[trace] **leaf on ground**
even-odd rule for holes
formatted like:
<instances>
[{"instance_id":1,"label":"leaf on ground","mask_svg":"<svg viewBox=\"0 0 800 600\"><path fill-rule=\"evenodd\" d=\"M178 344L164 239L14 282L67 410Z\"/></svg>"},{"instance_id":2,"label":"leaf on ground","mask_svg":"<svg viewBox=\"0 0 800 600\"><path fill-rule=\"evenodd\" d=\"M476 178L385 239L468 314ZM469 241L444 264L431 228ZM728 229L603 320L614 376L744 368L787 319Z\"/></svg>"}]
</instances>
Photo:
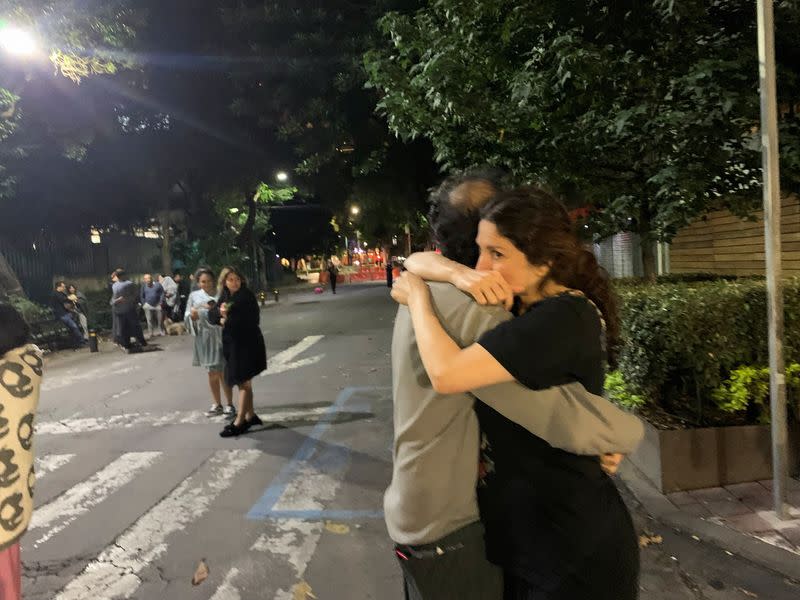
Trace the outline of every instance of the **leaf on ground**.
<instances>
[{"instance_id":1,"label":"leaf on ground","mask_svg":"<svg viewBox=\"0 0 800 600\"><path fill-rule=\"evenodd\" d=\"M735 588L743 594L748 597L753 598L758 598L758 596L756 593L752 592L749 591L739 587Z\"/></svg>"},{"instance_id":2,"label":"leaf on ground","mask_svg":"<svg viewBox=\"0 0 800 600\"><path fill-rule=\"evenodd\" d=\"M314 595L311 586L304 580L292 587L293 600L316 600L317 597Z\"/></svg>"},{"instance_id":3,"label":"leaf on ground","mask_svg":"<svg viewBox=\"0 0 800 600\"><path fill-rule=\"evenodd\" d=\"M335 523L330 521L326 521L325 526L326 530L332 533L343 535L349 533L350 529L348 525L344 524Z\"/></svg>"},{"instance_id":4,"label":"leaf on ground","mask_svg":"<svg viewBox=\"0 0 800 600\"><path fill-rule=\"evenodd\" d=\"M206 580L209 574L209 569L205 559L201 559L198 565L192 578L192 585L196 586Z\"/></svg>"},{"instance_id":5,"label":"leaf on ground","mask_svg":"<svg viewBox=\"0 0 800 600\"><path fill-rule=\"evenodd\" d=\"M645 548L651 545L662 544L663 540L662 536L654 534L644 533L639 536L639 548Z\"/></svg>"}]
</instances>

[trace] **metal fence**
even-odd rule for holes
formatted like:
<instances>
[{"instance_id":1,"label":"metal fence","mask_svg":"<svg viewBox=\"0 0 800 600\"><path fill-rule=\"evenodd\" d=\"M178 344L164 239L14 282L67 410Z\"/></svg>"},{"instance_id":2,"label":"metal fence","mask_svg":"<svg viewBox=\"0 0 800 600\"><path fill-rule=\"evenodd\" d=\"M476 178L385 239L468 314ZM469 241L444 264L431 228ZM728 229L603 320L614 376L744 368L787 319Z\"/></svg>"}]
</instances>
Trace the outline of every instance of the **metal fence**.
<instances>
[{"instance_id":1,"label":"metal fence","mask_svg":"<svg viewBox=\"0 0 800 600\"><path fill-rule=\"evenodd\" d=\"M30 299L42 302L49 298L55 278L86 278L107 276L114 268L122 267L133 273L151 271L159 264L160 249L158 240L119 233L104 233L99 244L92 243L89 236L73 236L57 239L44 235L22 239L10 239L6 236L0 238L0 250L16 274Z\"/></svg>"}]
</instances>

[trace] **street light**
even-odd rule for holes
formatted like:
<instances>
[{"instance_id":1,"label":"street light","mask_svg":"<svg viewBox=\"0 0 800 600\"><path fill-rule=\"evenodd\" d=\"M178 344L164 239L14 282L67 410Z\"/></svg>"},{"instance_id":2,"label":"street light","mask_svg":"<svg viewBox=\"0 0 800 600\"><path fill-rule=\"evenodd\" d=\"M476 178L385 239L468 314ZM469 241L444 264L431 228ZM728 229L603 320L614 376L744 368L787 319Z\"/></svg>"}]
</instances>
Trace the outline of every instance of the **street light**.
<instances>
[{"instance_id":1,"label":"street light","mask_svg":"<svg viewBox=\"0 0 800 600\"><path fill-rule=\"evenodd\" d=\"M289 176L288 175L285 171L279 171L276 175L276 177L277 181L282 183L288 181Z\"/></svg>"},{"instance_id":2,"label":"street light","mask_svg":"<svg viewBox=\"0 0 800 600\"><path fill-rule=\"evenodd\" d=\"M351 208L351 214L355 216L356 215L357 215L360 213L360 209L357 205L353 205Z\"/></svg>"},{"instance_id":3,"label":"street light","mask_svg":"<svg viewBox=\"0 0 800 600\"><path fill-rule=\"evenodd\" d=\"M36 52L38 46L35 37L29 32L17 27L11 26L5 26L0 29L0 47L6 52L14 56L21 57L28 57L32 55Z\"/></svg>"}]
</instances>

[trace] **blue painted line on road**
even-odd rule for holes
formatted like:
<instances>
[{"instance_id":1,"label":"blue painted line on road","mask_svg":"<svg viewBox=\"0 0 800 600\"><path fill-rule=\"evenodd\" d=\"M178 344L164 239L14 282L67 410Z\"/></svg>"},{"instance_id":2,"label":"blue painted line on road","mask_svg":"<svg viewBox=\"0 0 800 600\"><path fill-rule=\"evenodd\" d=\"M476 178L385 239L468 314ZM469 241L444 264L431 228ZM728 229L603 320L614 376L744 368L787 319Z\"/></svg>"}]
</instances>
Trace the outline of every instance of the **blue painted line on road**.
<instances>
[{"instance_id":1,"label":"blue painted line on road","mask_svg":"<svg viewBox=\"0 0 800 600\"><path fill-rule=\"evenodd\" d=\"M335 420L335 416L353 395L362 391L372 391L385 388L363 387L349 387L342 390L335 401L323 414L307 438L294 455L284 466L260 498L249 511L245 518L253 520L260 520L275 518L275 513L310 514L321 514L330 511L273 511L273 508L280 498L302 464L311 460L315 453L322 436ZM342 447L342 453L335 457L334 463L326 465L338 470L350 452L349 448ZM316 517L308 516L283 517L286 518L298 518L310 520ZM362 511L332 511L344 514L349 513L355 514ZM330 455L321 459L326 462L332 459ZM340 518L345 519L347 517L322 517L318 516L315 518ZM373 511L363 511L370 514L378 514Z\"/></svg>"},{"instance_id":2,"label":"blue painted line on road","mask_svg":"<svg viewBox=\"0 0 800 600\"><path fill-rule=\"evenodd\" d=\"M331 509L329 510L273 510L269 512L268 518L275 519L324 520L352 520L375 519L382 519L384 515L383 511L357 510L339 510Z\"/></svg>"}]
</instances>

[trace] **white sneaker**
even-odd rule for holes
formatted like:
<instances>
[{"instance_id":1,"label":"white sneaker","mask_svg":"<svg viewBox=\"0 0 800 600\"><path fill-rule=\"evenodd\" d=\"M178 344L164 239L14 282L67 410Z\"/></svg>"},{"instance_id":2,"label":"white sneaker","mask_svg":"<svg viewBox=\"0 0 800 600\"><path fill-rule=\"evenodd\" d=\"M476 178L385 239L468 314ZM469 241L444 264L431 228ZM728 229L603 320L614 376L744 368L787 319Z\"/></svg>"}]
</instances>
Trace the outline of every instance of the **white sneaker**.
<instances>
[{"instance_id":1,"label":"white sneaker","mask_svg":"<svg viewBox=\"0 0 800 600\"><path fill-rule=\"evenodd\" d=\"M223 409L220 405L216 404L212 404L211 408L206 412L207 417L208 416L214 416L223 414Z\"/></svg>"},{"instance_id":2,"label":"white sneaker","mask_svg":"<svg viewBox=\"0 0 800 600\"><path fill-rule=\"evenodd\" d=\"M222 411L222 414L227 415L225 416L235 415L235 410L233 406L231 405L226 405Z\"/></svg>"}]
</instances>

